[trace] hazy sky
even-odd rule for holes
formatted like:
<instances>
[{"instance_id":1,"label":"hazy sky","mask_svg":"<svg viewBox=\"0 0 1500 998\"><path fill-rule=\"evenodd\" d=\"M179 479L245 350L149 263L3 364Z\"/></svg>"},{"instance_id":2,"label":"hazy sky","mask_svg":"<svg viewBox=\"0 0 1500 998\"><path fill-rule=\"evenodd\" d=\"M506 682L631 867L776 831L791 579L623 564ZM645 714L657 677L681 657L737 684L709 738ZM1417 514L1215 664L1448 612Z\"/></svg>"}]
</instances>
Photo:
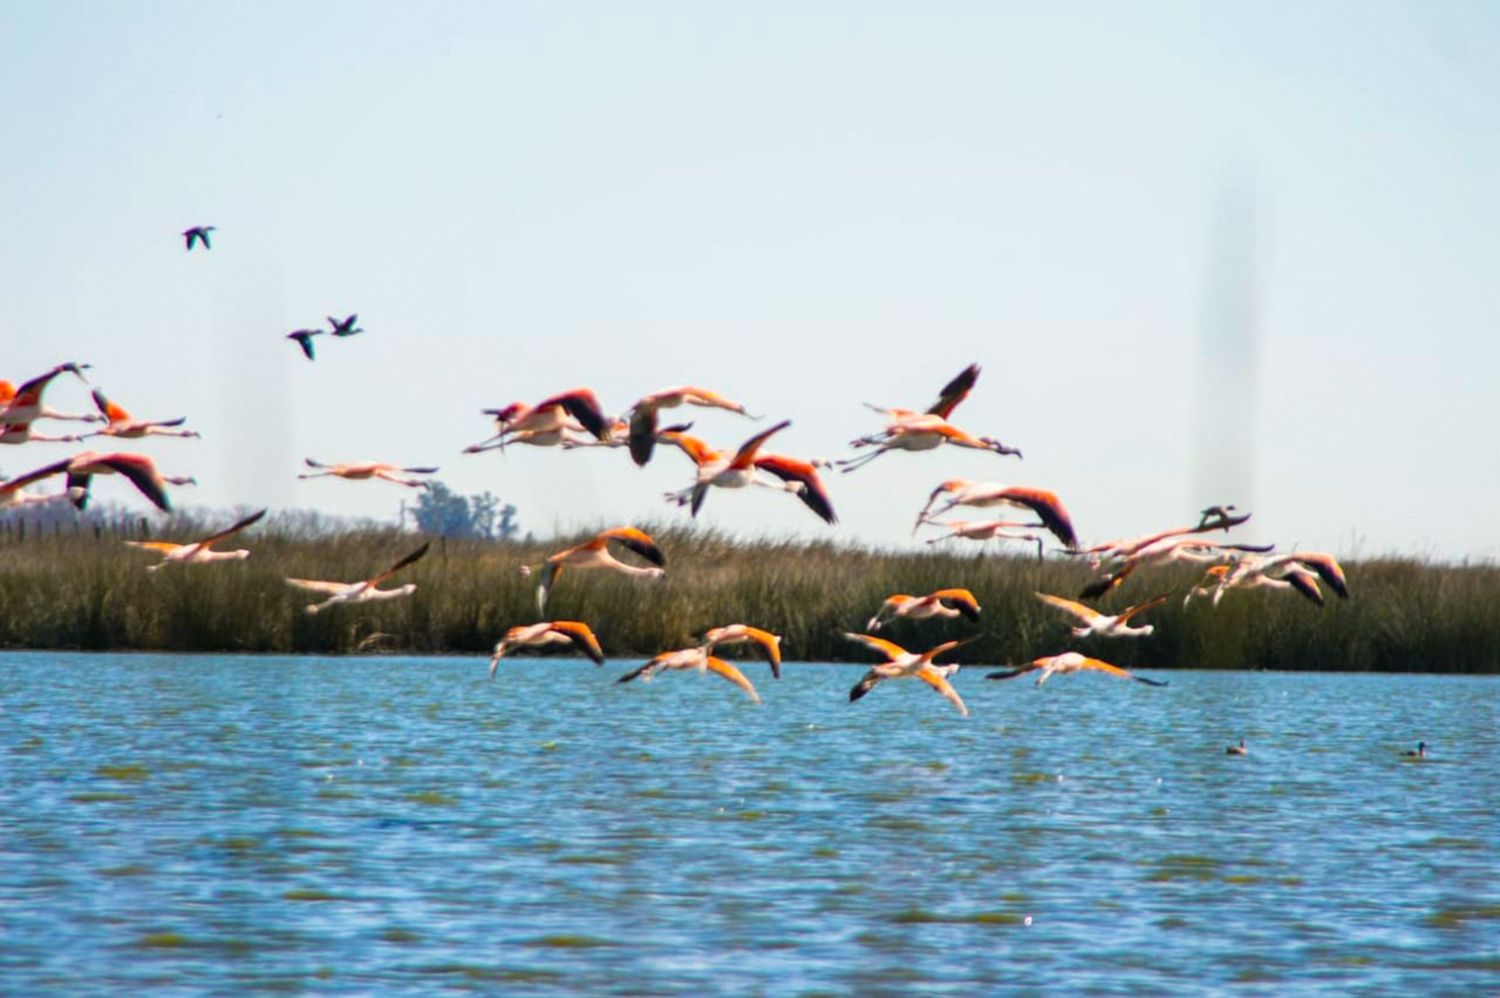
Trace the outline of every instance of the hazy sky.
<instances>
[{"instance_id":1,"label":"hazy sky","mask_svg":"<svg viewBox=\"0 0 1500 998\"><path fill-rule=\"evenodd\" d=\"M946 379L976 360L984 375L954 421L1023 448L1025 461L957 450L892 455L828 483L843 522L831 531L792 499L760 490L714 493L700 520L727 529L906 545L914 512L942 478L964 477L1054 488L1088 541L1178 524L1212 501L1255 509L1247 538L1358 553L1500 558L1499 492L1500 214L1500 8L1492 4L310 4L46 4L0 3L1 376L17 382L63 360L91 361L93 381L138 416L188 416L204 439L142 443L167 472L200 476L179 504L297 506L389 518L407 494L394 484L295 480L303 456L437 464L453 489L497 492L535 533L680 516L660 496L692 480L687 460L670 451L638 470L623 452L514 448L502 456L458 453L491 431L479 409L591 384L613 412L663 385L700 383L792 424L775 450L831 458L880 423L860 402L926 408ZM320 344L309 364L284 333L356 310L366 335ZM701 413L695 433L732 447L758 426L727 413ZM8 475L58 457L67 446L0 448ZM216 224L212 251L183 252L180 229ZM90 405L82 385L59 381L48 402L75 410ZM99 491L138 504L118 481Z\"/></svg>"}]
</instances>

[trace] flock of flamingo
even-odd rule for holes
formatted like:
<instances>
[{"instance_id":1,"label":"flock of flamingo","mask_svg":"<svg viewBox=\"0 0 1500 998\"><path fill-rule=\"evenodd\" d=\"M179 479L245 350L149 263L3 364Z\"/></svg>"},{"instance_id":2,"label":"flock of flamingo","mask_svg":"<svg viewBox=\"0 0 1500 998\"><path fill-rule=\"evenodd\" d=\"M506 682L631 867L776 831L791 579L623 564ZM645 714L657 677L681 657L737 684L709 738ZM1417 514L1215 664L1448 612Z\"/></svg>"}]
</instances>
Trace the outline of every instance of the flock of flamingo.
<instances>
[{"instance_id":1,"label":"flock of flamingo","mask_svg":"<svg viewBox=\"0 0 1500 998\"><path fill-rule=\"evenodd\" d=\"M794 497L830 526L838 519L820 470L851 473L889 453L956 447L1021 458L1021 451L991 436L970 434L951 419L977 383L981 368L972 363L945 385L926 410L869 406L883 418L882 428L850 443L857 455L841 460L802 459L768 451L769 442L791 423L781 419L731 449L718 449L688 432L692 424L661 425L660 412L685 406L719 410L756 420L745 406L706 389L684 385L652 392L633 403L620 418L607 417L593 390L578 387L537 401L481 410L493 420L493 434L463 450L470 455L512 446L625 448L637 466L651 462L659 445L675 448L692 463L692 481L665 498L696 515L714 489L764 488ZM1177 562L1203 566L1203 576L1182 599L1208 598L1216 607L1230 591L1259 588L1291 591L1322 606L1322 583L1342 598L1350 595L1344 573L1331 553L1309 551L1273 554L1273 548L1210 540L1251 518L1225 505L1204 510L1197 523L1082 548L1068 511L1054 491L953 478L937 484L916 516L913 531L935 528L927 542L1010 540L1034 545L1039 560L1049 535L1065 556L1085 559L1098 574L1075 598L1037 592L1037 599L1072 619L1076 638L1132 639L1150 636L1153 626L1131 624L1171 598L1163 593L1110 615L1083 602L1107 595L1136 573ZM602 665L600 642L585 621L545 620L548 597L566 570L602 569L643 579L661 579L667 558L652 537L635 527L621 525L551 556L537 569L520 569L536 578L537 622L511 627L496 645L489 666L493 678L503 657L517 649L566 646ZM139 420L94 388L95 412L64 413L43 404L45 390L64 374L87 384L86 363L60 363L17 387L0 380L0 443L80 442L92 437L199 436L183 426L185 419ZM959 667L934 660L972 640L948 640L916 653L874 633L896 619L981 619L975 594L956 585L925 595L894 594L877 607L861 632L845 631L843 637L881 658L848 693L854 702L886 680L916 678L942 694L962 716L970 712L950 680ZM167 486L193 484L192 477L162 475L150 457L140 453L84 451L0 483L0 507L68 503L83 510L94 475L120 474L161 511L170 510ZM715 653L722 647L749 643L766 658L774 678L780 678L781 638L767 629L736 623L709 629L693 647L664 651L617 681L646 680L661 672L687 670L720 675L759 703L757 689L742 671ZM355 582L287 578L287 584L323 597L305 610L315 614L334 604L388 600L411 595L416 586L380 587L428 551L426 542L379 573ZM218 551L213 546L255 525L267 513L264 509L193 542L126 541L162 557L147 569L247 558L248 550ZM1051 676L1090 670L1155 686L1167 685L1073 650L987 674L988 679L1002 680L1035 672L1038 687ZM425 488L436 467L402 467L382 462L325 463L308 457L302 479L330 476L353 481L377 479L413 488ZM287 335L311 362L314 336L345 338L362 332L353 315L327 318L331 329L298 329ZM941 518L962 508L1016 510L1035 519L958 520ZM43 419L101 424L90 433L47 435L31 429ZM188 250L210 247L210 225L182 232ZM60 475L65 486L53 494L29 493L30 486ZM1244 742L1226 751L1244 755Z\"/></svg>"}]
</instances>

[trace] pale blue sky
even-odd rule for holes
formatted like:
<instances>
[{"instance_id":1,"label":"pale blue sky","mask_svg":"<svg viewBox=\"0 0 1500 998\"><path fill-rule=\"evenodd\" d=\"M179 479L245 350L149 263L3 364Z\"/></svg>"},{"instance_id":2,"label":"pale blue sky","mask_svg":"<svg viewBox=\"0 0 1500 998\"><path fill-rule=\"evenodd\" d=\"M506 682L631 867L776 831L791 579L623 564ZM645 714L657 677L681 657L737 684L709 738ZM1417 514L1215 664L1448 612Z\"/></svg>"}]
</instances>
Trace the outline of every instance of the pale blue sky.
<instances>
[{"instance_id":1,"label":"pale blue sky","mask_svg":"<svg viewBox=\"0 0 1500 998\"><path fill-rule=\"evenodd\" d=\"M516 449L501 457L458 454L490 429L479 409L589 383L614 412L659 386L700 382L792 424L777 449L832 458L878 422L859 402L925 407L943 382L972 360L985 372L955 421L1024 448L1024 462L964 451L890 456L829 484L844 523L831 532L794 501L759 491L713 495L701 520L725 528L905 545L913 514L938 480L959 476L1054 488L1089 540L1175 525L1212 500L1254 508L1254 538L1359 553L1500 557L1497 372L1500 8L1485 4L1015 5L994 4L42 4L0 3L0 182L6 194L0 256L2 376L17 381L62 360L92 361L95 383L140 416L188 415L205 439L144 443L168 472L195 472L203 484L180 504L273 504L388 517L404 495L396 485L295 480L302 456L437 464L458 491L494 490L537 532L674 517L659 496L690 481L690 466L670 452L638 471L623 453ZM1251 293L1260 374L1198 387L1200 335L1229 323L1208 305L1224 282ZM1194 426L1214 426L1206 400L1246 425L1254 461L1236 471L1202 465ZM367 335L330 344L308 365L284 333L356 310ZM1249 195L1254 221L1215 254L1216 213L1227 197ZM712 412L696 422L709 441L733 447L755 424ZM34 445L0 451L10 474L54 458L67 447ZM197 223L218 225L212 252L184 253L178 231ZM82 386L58 383L52 405L87 406ZM1252 261L1227 275L1214 259Z\"/></svg>"}]
</instances>

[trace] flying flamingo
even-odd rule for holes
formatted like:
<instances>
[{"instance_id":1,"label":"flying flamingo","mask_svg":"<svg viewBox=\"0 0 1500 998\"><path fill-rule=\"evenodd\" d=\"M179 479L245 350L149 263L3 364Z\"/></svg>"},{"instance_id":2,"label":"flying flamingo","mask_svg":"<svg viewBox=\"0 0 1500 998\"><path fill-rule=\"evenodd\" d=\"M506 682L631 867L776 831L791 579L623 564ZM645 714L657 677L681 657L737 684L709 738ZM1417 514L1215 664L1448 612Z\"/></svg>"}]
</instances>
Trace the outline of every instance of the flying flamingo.
<instances>
[{"instance_id":1,"label":"flying flamingo","mask_svg":"<svg viewBox=\"0 0 1500 998\"><path fill-rule=\"evenodd\" d=\"M251 552L244 549L229 551L213 551L212 545L226 539L256 523L266 515L267 510L263 509L214 534L192 543L178 543L159 541L125 541L128 546L157 552L164 556L160 562L147 566L147 572L154 572L170 564L193 564L227 560L236 560L248 558Z\"/></svg>"},{"instance_id":2,"label":"flying flamingo","mask_svg":"<svg viewBox=\"0 0 1500 998\"><path fill-rule=\"evenodd\" d=\"M1251 514L1236 515L1230 512L1236 508L1231 506L1213 506L1203 511L1198 525L1161 531L1137 537L1108 541L1085 548L1069 550L1068 554L1088 557L1091 568L1097 569L1107 562L1119 563L1146 548L1171 538L1221 530L1227 532L1230 528L1245 523L1251 518Z\"/></svg>"},{"instance_id":3,"label":"flying flamingo","mask_svg":"<svg viewBox=\"0 0 1500 998\"><path fill-rule=\"evenodd\" d=\"M1043 560L1044 537L1029 531L1033 529L1044 528L1044 524L1012 521L943 521L927 518L922 523L948 528L949 532L929 539L925 543L932 544L956 538L968 539L983 542L994 539L1027 541L1036 544L1038 561Z\"/></svg>"},{"instance_id":4,"label":"flying flamingo","mask_svg":"<svg viewBox=\"0 0 1500 998\"><path fill-rule=\"evenodd\" d=\"M1037 658L1028 664L987 674L986 679L1001 680L1013 678L1031 671L1040 671L1036 684L1039 688L1052 674L1064 675L1084 671L1097 671L1122 678L1132 679L1145 684L1156 686L1168 685L1167 681L1159 681L1136 675L1124 669L1104 661L1086 656L1077 652L1068 652L1062 654Z\"/></svg>"},{"instance_id":5,"label":"flying flamingo","mask_svg":"<svg viewBox=\"0 0 1500 998\"><path fill-rule=\"evenodd\" d=\"M73 434L45 434L32 431L32 422L14 422L12 423L0 423L0 444L14 445L32 442L63 442L76 443L85 439L87 435Z\"/></svg>"},{"instance_id":6,"label":"flying flamingo","mask_svg":"<svg viewBox=\"0 0 1500 998\"><path fill-rule=\"evenodd\" d=\"M999 505L1027 509L1041 519L1042 523L1065 547L1072 549L1078 547L1078 540L1069 514L1056 493L1038 488L1019 486L1007 486L991 483L977 483L967 479L952 479L943 482L935 488L917 518L916 526L929 519L929 512L940 497L946 495L946 502L931 515L935 516L959 506L983 508Z\"/></svg>"},{"instance_id":7,"label":"flying flamingo","mask_svg":"<svg viewBox=\"0 0 1500 998\"><path fill-rule=\"evenodd\" d=\"M557 432L577 425L600 441L608 435L611 421L606 418L594 392L587 388L579 388L551 396L531 406L518 402L496 409L484 409L484 413L494 418L498 430L491 438L466 448L464 454L505 447L512 435ZM570 424L569 417L576 422Z\"/></svg>"},{"instance_id":8,"label":"flying flamingo","mask_svg":"<svg viewBox=\"0 0 1500 998\"><path fill-rule=\"evenodd\" d=\"M149 436L172 436L188 438L199 438L198 431L175 429L185 423L186 417L156 421L135 419L125 410L105 397L101 391L95 389L92 393L93 400L106 421L106 425L94 434L122 438L134 439Z\"/></svg>"},{"instance_id":9,"label":"flying flamingo","mask_svg":"<svg viewBox=\"0 0 1500 998\"><path fill-rule=\"evenodd\" d=\"M695 483L687 489L666 495L669 501L689 507L695 517L711 487L736 488L758 485L792 493L828 524L837 523L837 517L814 464L781 455L759 455L760 448L771 436L790 425L789 419L783 421L747 439L732 456L710 448L701 440L683 433L658 433L659 439L677 446L694 461L697 470ZM764 472L780 480L772 483L756 473Z\"/></svg>"},{"instance_id":10,"label":"flying flamingo","mask_svg":"<svg viewBox=\"0 0 1500 998\"><path fill-rule=\"evenodd\" d=\"M1156 566L1181 562L1204 564L1242 557L1246 553L1264 553L1273 549L1274 545L1228 545L1211 543L1189 536L1170 536L1139 549L1125 559L1121 566L1084 587L1080 594L1081 599L1093 599L1101 596L1122 584L1124 580L1141 567Z\"/></svg>"},{"instance_id":11,"label":"flying flamingo","mask_svg":"<svg viewBox=\"0 0 1500 998\"><path fill-rule=\"evenodd\" d=\"M685 405L722 409L755 419L760 417L751 416L743 405L711 391L693 386L679 386L656 391L637 401L629 411L629 424L628 441L632 460L641 467L650 461L657 439L658 410Z\"/></svg>"},{"instance_id":12,"label":"flying flamingo","mask_svg":"<svg viewBox=\"0 0 1500 998\"><path fill-rule=\"evenodd\" d=\"M1161 595L1129 607L1115 615L1103 614L1081 603L1058 596L1037 592L1035 596L1045 603L1069 614L1080 622L1080 626L1073 626L1072 633L1076 638L1095 637L1111 638L1149 636L1155 630L1152 624L1132 628L1129 624L1131 618L1150 609L1160 606L1168 600L1168 595Z\"/></svg>"},{"instance_id":13,"label":"flying flamingo","mask_svg":"<svg viewBox=\"0 0 1500 998\"><path fill-rule=\"evenodd\" d=\"M649 680L661 671L684 671L692 669L701 673L712 672L739 686L756 704L762 702L751 681L735 666L710 654L706 645L660 653L640 667L620 677L616 682L623 683L638 679Z\"/></svg>"},{"instance_id":14,"label":"flying flamingo","mask_svg":"<svg viewBox=\"0 0 1500 998\"><path fill-rule=\"evenodd\" d=\"M501 658L511 649L521 647L541 647L558 644L571 645L598 665L602 665L605 659L597 638L587 624L576 621L558 620L511 627L495 646L489 669L490 678L494 679Z\"/></svg>"},{"instance_id":15,"label":"flying flamingo","mask_svg":"<svg viewBox=\"0 0 1500 998\"><path fill-rule=\"evenodd\" d=\"M328 476L335 476L350 480L365 480L376 478L413 488L430 488L430 481L400 477L397 473L416 474L433 474L439 471L438 467L399 467L392 464L380 462L364 462L328 464L307 457L305 464L309 467L322 470L310 474L304 473L298 475L298 479L309 479Z\"/></svg>"},{"instance_id":16,"label":"flying flamingo","mask_svg":"<svg viewBox=\"0 0 1500 998\"><path fill-rule=\"evenodd\" d=\"M196 242L200 242L205 249L211 249L210 234L217 228L211 224L207 226L194 226L181 233L184 238L187 252L193 250Z\"/></svg>"},{"instance_id":17,"label":"flying flamingo","mask_svg":"<svg viewBox=\"0 0 1500 998\"><path fill-rule=\"evenodd\" d=\"M972 622L977 622L980 617L980 606L971 591L961 588L945 588L921 597L905 594L896 594L885 599L876 614L867 622L866 631L875 632L885 623L898 618L907 618L912 620L936 618L952 619L963 616Z\"/></svg>"},{"instance_id":18,"label":"flying flamingo","mask_svg":"<svg viewBox=\"0 0 1500 998\"><path fill-rule=\"evenodd\" d=\"M165 488L166 484L179 485L197 484L192 476L163 476L149 456L126 452L102 453L89 451L81 453L32 472L25 476L30 480L61 473L66 474L67 492L76 508L82 509L86 506L92 476L118 473L126 478L161 511L170 511L170 504Z\"/></svg>"},{"instance_id":19,"label":"flying flamingo","mask_svg":"<svg viewBox=\"0 0 1500 998\"><path fill-rule=\"evenodd\" d=\"M50 409L42 401L43 392L56 377L63 373L71 373L86 384L87 380L82 371L90 365L71 363L59 364L44 374L28 380L16 388L5 382L0 382L0 396L5 400L0 405L0 423L27 423L43 418L88 422L101 422L103 417L94 413L80 414L69 414Z\"/></svg>"},{"instance_id":20,"label":"flying flamingo","mask_svg":"<svg viewBox=\"0 0 1500 998\"><path fill-rule=\"evenodd\" d=\"M850 691L849 700L853 702L863 697L879 683L886 680L915 677L929 684L953 704L963 716L968 716L968 711L962 700L947 678L958 670L957 664L938 667L931 664L938 655L967 643L967 640L945 642L923 653L913 653L890 641L869 635L845 632L843 636L885 656L886 661L873 666Z\"/></svg>"},{"instance_id":21,"label":"flying flamingo","mask_svg":"<svg viewBox=\"0 0 1500 998\"><path fill-rule=\"evenodd\" d=\"M703 636L704 643L703 647L710 655L719 646L749 643L758 646L767 659L774 679L780 679L781 654L780 647L781 637L765 630L741 623L737 623L709 629Z\"/></svg>"},{"instance_id":22,"label":"flying flamingo","mask_svg":"<svg viewBox=\"0 0 1500 998\"><path fill-rule=\"evenodd\" d=\"M412 582L393 589L379 589L377 585L420 559L426 554L431 542L424 542L421 546L384 571L377 574L366 580L350 583L292 578L284 578L288 584L301 589L325 595L326 599L319 603L306 605L306 612L311 615L334 604L345 603L361 603L393 599L410 595L418 587Z\"/></svg>"},{"instance_id":23,"label":"flying flamingo","mask_svg":"<svg viewBox=\"0 0 1500 998\"><path fill-rule=\"evenodd\" d=\"M26 486L65 471L67 461L51 464L24 474L0 484L0 510L30 506L57 505L67 502L76 505L86 494L86 490L80 487L66 488L58 493L42 495L30 494L25 491Z\"/></svg>"},{"instance_id":24,"label":"flying flamingo","mask_svg":"<svg viewBox=\"0 0 1500 998\"><path fill-rule=\"evenodd\" d=\"M578 569L603 568L636 577L659 579L665 576L665 556L652 538L640 529L626 526L605 530L588 541L554 554L547 559L542 568L537 594L538 612L544 614L551 588L566 566ZM639 555L651 563L650 567L639 567L617 560L608 548L610 540Z\"/></svg>"},{"instance_id":25,"label":"flying flamingo","mask_svg":"<svg viewBox=\"0 0 1500 998\"><path fill-rule=\"evenodd\" d=\"M859 457L836 462L843 472L850 472L864 466L885 453L897 450L914 451L930 450L946 444L962 448L990 451L1002 455L1022 457L1020 450L1009 447L999 440L988 436L974 436L940 417L917 415L882 432L857 439L850 444L853 448L874 447L872 451Z\"/></svg>"},{"instance_id":26,"label":"flying flamingo","mask_svg":"<svg viewBox=\"0 0 1500 998\"><path fill-rule=\"evenodd\" d=\"M1325 601L1318 583L1320 578L1342 598L1347 598L1349 590L1342 568L1332 555L1321 552L1294 552L1265 558L1247 555L1233 565L1213 566L1208 569L1200 583L1187 594L1184 604L1195 595L1212 595L1215 607L1228 590L1262 588L1277 590L1293 589L1321 607Z\"/></svg>"}]
</instances>

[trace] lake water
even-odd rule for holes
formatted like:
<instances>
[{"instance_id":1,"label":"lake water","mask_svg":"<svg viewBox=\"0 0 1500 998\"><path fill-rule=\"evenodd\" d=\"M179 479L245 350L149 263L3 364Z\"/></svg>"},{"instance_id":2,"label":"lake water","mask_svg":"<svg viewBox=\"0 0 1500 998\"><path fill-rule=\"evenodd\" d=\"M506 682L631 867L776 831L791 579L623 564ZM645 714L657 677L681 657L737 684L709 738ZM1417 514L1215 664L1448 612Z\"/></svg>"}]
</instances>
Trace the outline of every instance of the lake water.
<instances>
[{"instance_id":1,"label":"lake water","mask_svg":"<svg viewBox=\"0 0 1500 998\"><path fill-rule=\"evenodd\" d=\"M620 687L612 680L639 662L505 661L492 683L484 659L324 658L6 653L0 662L0 992L270 989L377 992L463 987L510 991L969 992L998 989L1221 992L1500 992L1500 682L1468 677L1178 672L1164 689L1088 675L992 683L971 669L954 678L973 715L966 720L922 683L887 682L854 706L845 699L861 668L788 664L779 683L759 663L742 663L766 701L757 707L722 679L688 673ZM1426 762L1400 756L1421 738L1432 745ZM1227 757L1223 748L1243 736L1250 755Z\"/></svg>"}]
</instances>

